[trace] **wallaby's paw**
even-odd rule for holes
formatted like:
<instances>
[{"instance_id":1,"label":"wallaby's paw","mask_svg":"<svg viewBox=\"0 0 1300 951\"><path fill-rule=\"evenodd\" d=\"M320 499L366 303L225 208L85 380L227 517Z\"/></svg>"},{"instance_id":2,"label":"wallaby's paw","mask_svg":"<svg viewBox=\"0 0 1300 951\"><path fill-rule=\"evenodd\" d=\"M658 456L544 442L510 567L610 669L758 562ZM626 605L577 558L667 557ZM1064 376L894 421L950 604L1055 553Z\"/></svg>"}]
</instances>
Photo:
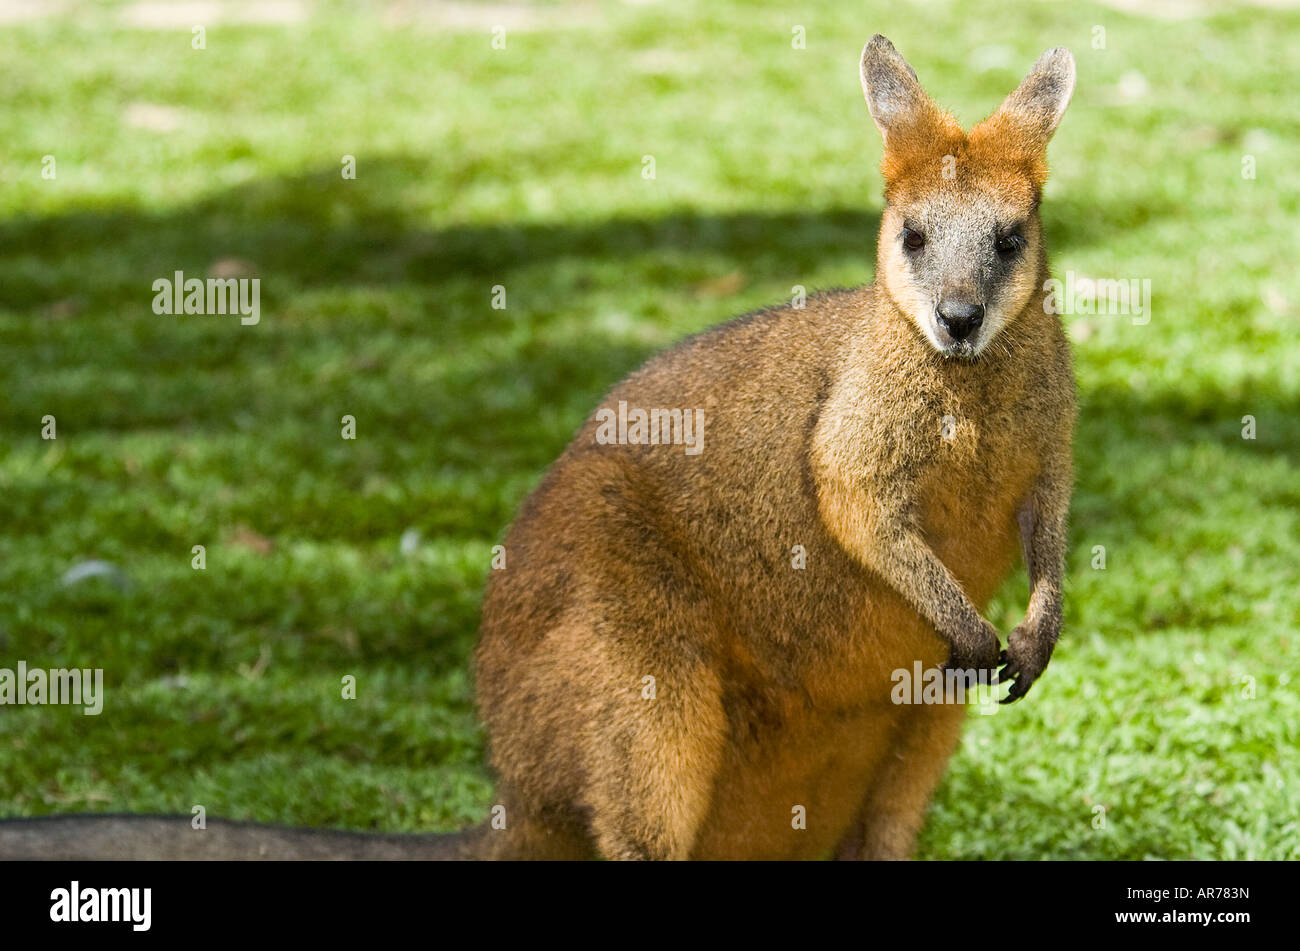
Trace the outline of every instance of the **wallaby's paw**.
<instances>
[{"instance_id":1,"label":"wallaby's paw","mask_svg":"<svg viewBox=\"0 0 1300 951\"><path fill-rule=\"evenodd\" d=\"M981 618L981 627L972 635L952 643L949 657L944 666L945 669L996 671L1000 661L1000 647L996 627Z\"/></svg>"},{"instance_id":2,"label":"wallaby's paw","mask_svg":"<svg viewBox=\"0 0 1300 951\"><path fill-rule=\"evenodd\" d=\"M1047 633L1022 623L1009 635L1007 648L1000 656L999 663L1003 665L997 676L997 683L1011 682L1010 692L1000 703L1005 704L1012 703L1023 697L1045 669L1051 657L1054 641Z\"/></svg>"}]
</instances>

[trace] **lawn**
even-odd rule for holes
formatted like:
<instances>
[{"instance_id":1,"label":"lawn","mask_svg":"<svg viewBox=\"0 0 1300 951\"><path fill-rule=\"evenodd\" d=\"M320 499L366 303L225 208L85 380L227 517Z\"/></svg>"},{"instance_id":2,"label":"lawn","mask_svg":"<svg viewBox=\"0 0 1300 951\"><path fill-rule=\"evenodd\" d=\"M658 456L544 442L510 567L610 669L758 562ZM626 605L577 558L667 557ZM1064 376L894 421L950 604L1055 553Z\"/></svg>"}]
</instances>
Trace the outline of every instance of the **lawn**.
<instances>
[{"instance_id":1,"label":"lawn","mask_svg":"<svg viewBox=\"0 0 1300 951\"><path fill-rule=\"evenodd\" d=\"M1300 231L1300 123L1295 110L1300 10L1165 3L1157 20L1101 5L1017 2L698 4L309 4L271 4L271 22L252 22L257 5L223 4L197 41L186 6L73 2L51 16L0 9L0 667L103 667L107 696L98 718L63 705L0 708L0 816L99 811L165 811L359 829L445 830L479 820L493 801L468 666L489 559L519 504L604 391L655 351L696 330L807 289L871 281L880 200L879 143L858 87L857 56L872 32L888 34L935 97L969 125L991 111L1046 47L1067 45L1078 61L1078 91L1053 144L1043 215L1056 273L1152 281L1152 319L1067 315L1081 390L1065 633L1050 668L1025 702L971 719L923 834L921 858L1300 858ZM153 282L175 273L259 276L262 319L154 314ZM1024 613L1023 571L998 596L988 616L1006 633ZM88 559L111 563L110 573L73 581L65 573ZM356 677L356 700L341 698L343 677ZM355 417L356 439L341 438L343 416Z\"/></svg>"}]
</instances>

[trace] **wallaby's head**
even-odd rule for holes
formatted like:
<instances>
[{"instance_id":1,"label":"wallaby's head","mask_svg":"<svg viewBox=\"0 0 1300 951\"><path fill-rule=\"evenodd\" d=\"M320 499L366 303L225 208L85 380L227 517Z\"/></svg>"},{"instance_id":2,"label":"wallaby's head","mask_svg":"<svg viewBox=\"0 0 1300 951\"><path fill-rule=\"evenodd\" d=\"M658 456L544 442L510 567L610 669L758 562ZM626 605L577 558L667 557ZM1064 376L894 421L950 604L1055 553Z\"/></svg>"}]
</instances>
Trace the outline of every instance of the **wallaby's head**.
<instances>
[{"instance_id":1,"label":"wallaby's head","mask_svg":"<svg viewBox=\"0 0 1300 951\"><path fill-rule=\"evenodd\" d=\"M886 202L879 239L878 280L898 308L915 323L936 350L946 356L973 360L1027 307L1047 265L1037 205L1046 176L1046 147L1070 100L1076 78L1072 55L1063 47L1046 51L994 114L967 133L925 94L914 71L886 38L877 34L865 47L861 62L861 78L868 108L884 139L883 171Z\"/></svg>"}]
</instances>

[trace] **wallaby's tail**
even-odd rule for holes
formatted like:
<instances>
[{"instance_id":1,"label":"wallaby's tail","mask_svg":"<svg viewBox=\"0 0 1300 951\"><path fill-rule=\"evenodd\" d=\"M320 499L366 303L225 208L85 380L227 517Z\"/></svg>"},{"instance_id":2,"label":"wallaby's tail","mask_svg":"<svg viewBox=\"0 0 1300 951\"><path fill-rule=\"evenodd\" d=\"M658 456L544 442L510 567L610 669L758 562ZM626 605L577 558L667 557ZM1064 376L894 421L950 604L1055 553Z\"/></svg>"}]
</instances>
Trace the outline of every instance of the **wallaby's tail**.
<instances>
[{"instance_id":1,"label":"wallaby's tail","mask_svg":"<svg viewBox=\"0 0 1300 951\"><path fill-rule=\"evenodd\" d=\"M0 821L0 860L453 860L478 858L485 843L485 826L449 834L374 834L293 828L209 819L206 829L193 829L190 816L77 815Z\"/></svg>"}]
</instances>

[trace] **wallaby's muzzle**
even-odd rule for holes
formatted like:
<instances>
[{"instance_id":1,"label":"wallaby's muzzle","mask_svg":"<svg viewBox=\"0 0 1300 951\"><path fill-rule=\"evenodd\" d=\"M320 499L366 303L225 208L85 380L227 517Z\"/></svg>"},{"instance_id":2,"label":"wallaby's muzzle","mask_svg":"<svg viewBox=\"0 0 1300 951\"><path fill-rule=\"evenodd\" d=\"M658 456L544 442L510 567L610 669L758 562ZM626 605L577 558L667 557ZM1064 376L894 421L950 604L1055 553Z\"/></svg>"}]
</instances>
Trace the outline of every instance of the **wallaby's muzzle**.
<instances>
[{"instance_id":1,"label":"wallaby's muzzle","mask_svg":"<svg viewBox=\"0 0 1300 951\"><path fill-rule=\"evenodd\" d=\"M983 305L959 300L941 300L937 308L937 323L944 333L955 342L964 341L978 330L983 321L985 309Z\"/></svg>"}]
</instances>

